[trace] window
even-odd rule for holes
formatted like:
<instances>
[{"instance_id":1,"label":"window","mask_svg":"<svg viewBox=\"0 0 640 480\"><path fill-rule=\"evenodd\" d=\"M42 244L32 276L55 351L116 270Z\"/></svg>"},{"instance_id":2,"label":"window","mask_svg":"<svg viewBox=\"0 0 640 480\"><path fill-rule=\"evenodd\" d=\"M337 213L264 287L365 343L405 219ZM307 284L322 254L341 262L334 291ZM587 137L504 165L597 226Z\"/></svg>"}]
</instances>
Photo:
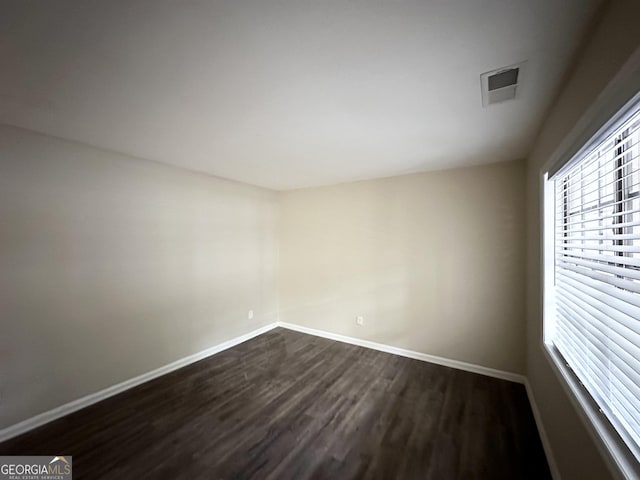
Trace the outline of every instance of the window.
<instances>
[{"instance_id":1,"label":"window","mask_svg":"<svg viewBox=\"0 0 640 480\"><path fill-rule=\"evenodd\" d=\"M546 231L545 314L545 342L586 395L593 411L598 412L628 456L637 464L640 460L640 101L616 118L615 123L593 139L546 182L547 198L545 203Z\"/></svg>"}]
</instances>

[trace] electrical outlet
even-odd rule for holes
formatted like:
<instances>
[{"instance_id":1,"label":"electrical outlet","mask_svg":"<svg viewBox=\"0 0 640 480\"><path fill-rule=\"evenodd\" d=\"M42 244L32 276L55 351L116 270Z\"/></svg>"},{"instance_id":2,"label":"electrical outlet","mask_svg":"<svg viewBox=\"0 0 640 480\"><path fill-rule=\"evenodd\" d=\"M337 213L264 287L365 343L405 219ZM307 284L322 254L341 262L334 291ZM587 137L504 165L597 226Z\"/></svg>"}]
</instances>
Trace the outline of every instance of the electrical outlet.
<instances>
[{"instance_id":1,"label":"electrical outlet","mask_svg":"<svg viewBox=\"0 0 640 480\"><path fill-rule=\"evenodd\" d=\"M247 315L248 319L253 319L254 315L254 311L253 310L249 310Z\"/></svg>"},{"instance_id":2,"label":"electrical outlet","mask_svg":"<svg viewBox=\"0 0 640 480\"><path fill-rule=\"evenodd\" d=\"M364 317L362 316L357 316L356 319L356 324L362 326L364 323Z\"/></svg>"}]
</instances>

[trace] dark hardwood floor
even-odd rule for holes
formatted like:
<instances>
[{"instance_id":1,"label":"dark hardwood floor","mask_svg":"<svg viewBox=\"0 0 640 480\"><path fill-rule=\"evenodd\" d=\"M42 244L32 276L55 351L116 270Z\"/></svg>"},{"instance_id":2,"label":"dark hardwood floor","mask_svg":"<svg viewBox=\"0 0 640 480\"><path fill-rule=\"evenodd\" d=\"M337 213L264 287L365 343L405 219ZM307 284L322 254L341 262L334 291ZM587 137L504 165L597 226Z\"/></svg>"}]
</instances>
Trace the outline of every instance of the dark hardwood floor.
<instances>
[{"instance_id":1,"label":"dark hardwood floor","mask_svg":"<svg viewBox=\"0 0 640 480\"><path fill-rule=\"evenodd\" d=\"M422 480L475 479L551 479L523 385L392 355L278 328L240 345L94 405L0 445L1 455L72 455L75 479L418 479Z\"/></svg>"}]
</instances>

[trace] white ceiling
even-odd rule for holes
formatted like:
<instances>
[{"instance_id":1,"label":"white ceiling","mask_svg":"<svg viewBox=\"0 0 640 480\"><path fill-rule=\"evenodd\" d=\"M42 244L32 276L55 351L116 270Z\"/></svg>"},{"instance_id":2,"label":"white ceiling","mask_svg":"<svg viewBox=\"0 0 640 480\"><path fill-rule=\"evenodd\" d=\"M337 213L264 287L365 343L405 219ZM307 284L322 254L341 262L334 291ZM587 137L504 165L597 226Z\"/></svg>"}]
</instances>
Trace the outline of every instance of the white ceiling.
<instances>
[{"instance_id":1,"label":"white ceiling","mask_svg":"<svg viewBox=\"0 0 640 480\"><path fill-rule=\"evenodd\" d=\"M275 189L287 189L521 158L526 156L543 119L600 0L307 0L228 0L222 1L124 0L3 0L0 21L0 121L100 147ZM527 59L526 73L519 100L482 108L479 74Z\"/></svg>"}]
</instances>

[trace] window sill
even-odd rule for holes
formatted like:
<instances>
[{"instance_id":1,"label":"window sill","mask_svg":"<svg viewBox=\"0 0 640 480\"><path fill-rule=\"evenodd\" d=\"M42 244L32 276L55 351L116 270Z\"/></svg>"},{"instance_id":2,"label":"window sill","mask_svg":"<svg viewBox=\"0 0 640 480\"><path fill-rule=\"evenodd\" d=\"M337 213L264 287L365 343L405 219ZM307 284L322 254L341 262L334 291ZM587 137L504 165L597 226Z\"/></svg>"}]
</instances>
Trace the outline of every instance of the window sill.
<instances>
[{"instance_id":1,"label":"window sill","mask_svg":"<svg viewBox=\"0 0 640 480\"><path fill-rule=\"evenodd\" d=\"M561 355L553 345L544 342L543 349L562 386L567 393L573 405L599 450L605 459L613 476L617 480L634 480L640 478L640 466L633 455L628 449L577 378L573 372L569 369Z\"/></svg>"}]
</instances>

